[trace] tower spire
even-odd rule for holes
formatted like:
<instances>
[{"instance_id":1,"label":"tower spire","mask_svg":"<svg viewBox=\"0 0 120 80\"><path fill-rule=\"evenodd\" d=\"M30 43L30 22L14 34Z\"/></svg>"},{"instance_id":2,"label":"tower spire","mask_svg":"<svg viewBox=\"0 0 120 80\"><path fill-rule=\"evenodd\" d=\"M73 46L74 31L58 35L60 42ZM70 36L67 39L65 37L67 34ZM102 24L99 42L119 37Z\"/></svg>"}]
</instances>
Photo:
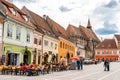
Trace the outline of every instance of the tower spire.
<instances>
[{"instance_id":1,"label":"tower spire","mask_svg":"<svg viewBox=\"0 0 120 80\"><path fill-rule=\"evenodd\" d=\"M88 19L88 21L87 28L92 29L91 22L90 24L90 19Z\"/></svg>"}]
</instances>

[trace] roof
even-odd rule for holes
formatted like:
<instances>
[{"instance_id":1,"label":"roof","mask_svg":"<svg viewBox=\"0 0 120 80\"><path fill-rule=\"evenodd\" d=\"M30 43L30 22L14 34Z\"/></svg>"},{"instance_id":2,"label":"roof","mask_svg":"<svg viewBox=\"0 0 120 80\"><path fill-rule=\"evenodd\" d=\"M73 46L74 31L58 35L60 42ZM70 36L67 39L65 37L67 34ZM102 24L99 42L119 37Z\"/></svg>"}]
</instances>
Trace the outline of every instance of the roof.
<instances>
[{"instance_id":1,"label":"roof","mask_svg":"<svg viewBox=\"0 0 120 80\"><path fill-rule=\"evenodd\" d=\"M105 39L105 40L98 44L99 45L95 48L98 49L117 49L117 46L114 39Z\"/></svg>"},{"instance_id":2,"label":"roof","mask_svg":"<svg viewBox=\"0 0 120 80\"><path fill-rule=\"evenodd\" d=\"M24 13L18 8L13 4L9 2L4 0L0 0L1 2L2 3L8 7L13 8L18 12L19 12L19 13L24 15Z\"/></svg>"},{"instance_id":3,"label":"roof","mask_svg":"<svg viewBox=\"0 0 120 80\"><path fill-rule=\"evenodd\" d=\"M120 41L120 35L116 34L114 36L116 37L117 41Z\"/></svg>"},{"instance_id":4,"label":"roof","mask_svg":"<svg viewBox=\"0 0 120 80\"><path fill-rule=\"evenodd\" d=\"M51 29L45 19L37 14L29 10L25 7L23 7L22 10L29 16L31 21L37 28L36 30L43 33L44 34L48 35L52 37L55 37L52 31L51 30ZM37 30L38 29L40 30Z\"/></svg>"},{"instance_id":5,"label":"roof","mask_svg":"<svg viewBox=\"0 0 120 80\"><path fill-rule=\"evenodd\" d=\"M80 28L73 25L69 24L66 30L67 34L69 35L82 36L83 36L80 30L78 29Z\"/></svg>"},{"instance_id":6,"label":"roof","mask_svg":"<svg viewBox=\"0 0 120 80\"><path fill-rule=\"evenodd\" d=\"M34 26L30 21L26 21L24 17L22 16L26 16L27 18L27 15L18 8L13 4L8 2L4 0L0 0L0 2L3 4L0 4L0 5L4 6L2 7L3 9L1 10L6 10L3 12L7 12L5 14L9 17L14 19L18 21L28 25L34 28ZM15 10L16 13L17 11L16 15L13 15L13 14L10 9L11 8Z\"/></svg>"},{"instance_id":7,"label":"roof","mask_svg":"<svg viewBox=\"0 0 120 80\"><path fill-rule=\"evenodd\" d=\"M58 36L60 36L66 38L67 38L67 34L64 28L53 20L49 17L47 15L46 20L49 24L49 25L54 33Z\"/></svg>"},{"instance_id":8,"label":"roof","mask_svg":"<svg viewBox=\"0 0 120 80\"><path fill-rule=\"evenodd\" d=\"M86 28L81 25L80 24L79 28L82 33L85 37L86 38L89 40L93 39L92 40L100 41L96 35L93 31L92 29Z\"/></svg>"}]
</instances>

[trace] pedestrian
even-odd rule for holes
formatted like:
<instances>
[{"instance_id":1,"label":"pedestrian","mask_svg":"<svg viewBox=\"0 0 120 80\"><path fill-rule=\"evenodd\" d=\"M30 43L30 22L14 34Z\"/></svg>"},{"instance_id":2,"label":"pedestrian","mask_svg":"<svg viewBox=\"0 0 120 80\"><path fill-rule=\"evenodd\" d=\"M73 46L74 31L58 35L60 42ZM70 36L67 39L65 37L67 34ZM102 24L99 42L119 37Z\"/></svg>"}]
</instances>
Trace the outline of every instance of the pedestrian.
<instances>
[{"instance_id":1,"label":"pedestrian","mask_svg":"<svg viewBox=\"0 0 120 80\"><path fill-rule=\"evenodd\" d=\"M83 68L83 60L84 59L80 58L80 65L81 71Z\"/></svg>"},{"instance_id":2,"label":"pedestrian","mask_svg":"<svg viewBox=\"0 0 120 80\"><path fill-rule=\"evenodd\" d=\"M107 60L107 65L106 63L107 69L108 72L110 69L110 62L111 61Z\"/></svg>"},{"instance_id":3,"label":"pedestrian","mask_svg":"<svg viewBox=\"0 0 120 80\"><path fill-rule=\"evenodd\" d=\"M108 70L107 69L107 60L108 59L104 60L104 71Z\"/></svg>"},{"instance_id":4,"label":"pedestrian","mask_svg":"<svg viewBox=\"0 0 120 80\"><path fill-rule=\"evenodd\" d=\"M108 59L107 58L104 62L104 71L109 71L109 67L110 63Z\"/></svg>"},{"instance_id":5,"label":"pedestrian","mask_svg":"<svg viewBox=\"0 0 120 80\"><path fill-rule=\"evenodd\" d=\"M80 70L80 60L77 60L77 69Z\"/></svg>"}]
</instances>

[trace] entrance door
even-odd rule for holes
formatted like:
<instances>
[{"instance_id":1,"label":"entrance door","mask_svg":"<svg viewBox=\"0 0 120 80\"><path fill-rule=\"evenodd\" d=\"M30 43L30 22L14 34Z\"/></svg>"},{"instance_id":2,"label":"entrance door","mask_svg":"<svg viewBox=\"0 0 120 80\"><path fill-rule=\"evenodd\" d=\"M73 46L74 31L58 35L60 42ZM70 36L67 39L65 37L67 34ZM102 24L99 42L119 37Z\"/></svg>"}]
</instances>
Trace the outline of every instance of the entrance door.
<instances>
[{"instance_id":1,"label":"entrance door","mask_svg":"<svg viewBox=\"0 0 120 80\"><path fill-rule=\"evenodd\" d=\"M26 51L24 54L24 63L27 64L28 64L28 53Z\"/></svg>"},{"instance_id":2,"label":"entrance door","mask_svg":"<svg viewBox=\"0 0 120 80\"><path fill-rule=\"evenodd\" d=\"M13 53L9 53L8 56L8 65L17 65L18 63L17 64L18 58L17 54L18 56L18 54Z\"/></svg>"},{"instance_id":3,"label":"entrance door","mask_svg":"<svg viewBox=\"0 0 120 80\"><path fill-rule=\"evenodd\" d=\"M70 55L71 54L67 53L66 57L67 59L68 64L70 61Z\"/></svg>"}]
</instances>

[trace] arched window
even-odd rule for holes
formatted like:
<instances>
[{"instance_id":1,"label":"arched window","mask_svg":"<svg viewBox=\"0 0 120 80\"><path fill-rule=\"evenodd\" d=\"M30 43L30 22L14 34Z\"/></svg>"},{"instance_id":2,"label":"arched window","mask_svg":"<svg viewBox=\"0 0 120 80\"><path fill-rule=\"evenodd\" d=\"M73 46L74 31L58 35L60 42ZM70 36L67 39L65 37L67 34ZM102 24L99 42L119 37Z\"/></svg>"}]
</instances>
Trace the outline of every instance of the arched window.
<instances>
[{"instance_id":1,"label":"arched window","mask_svg":"<svg viewBox=\"0 0 120 80\"><path fill-rule=\"evenodd\" d=\"M60 42L60 48L62 48L62 42Z\"/></svg>"},{"instance_id":2,"label":"arched window","mask_svg":"<svg viewBox=\"0 0 120 80\"><path fill-rule=\"evenodd\" d=\"M63 44L63 49L64 47L64 42Z\"/></svg>"},{"instance_id":3,"label":"arched window","mask_svg":"<svg viewBox=\"0 0 120 80\"><path fill-rule=\"evenodd\" d=\"M65 49L67 49L67 44L65 44Z\"/></svg>"}]
</instances>

